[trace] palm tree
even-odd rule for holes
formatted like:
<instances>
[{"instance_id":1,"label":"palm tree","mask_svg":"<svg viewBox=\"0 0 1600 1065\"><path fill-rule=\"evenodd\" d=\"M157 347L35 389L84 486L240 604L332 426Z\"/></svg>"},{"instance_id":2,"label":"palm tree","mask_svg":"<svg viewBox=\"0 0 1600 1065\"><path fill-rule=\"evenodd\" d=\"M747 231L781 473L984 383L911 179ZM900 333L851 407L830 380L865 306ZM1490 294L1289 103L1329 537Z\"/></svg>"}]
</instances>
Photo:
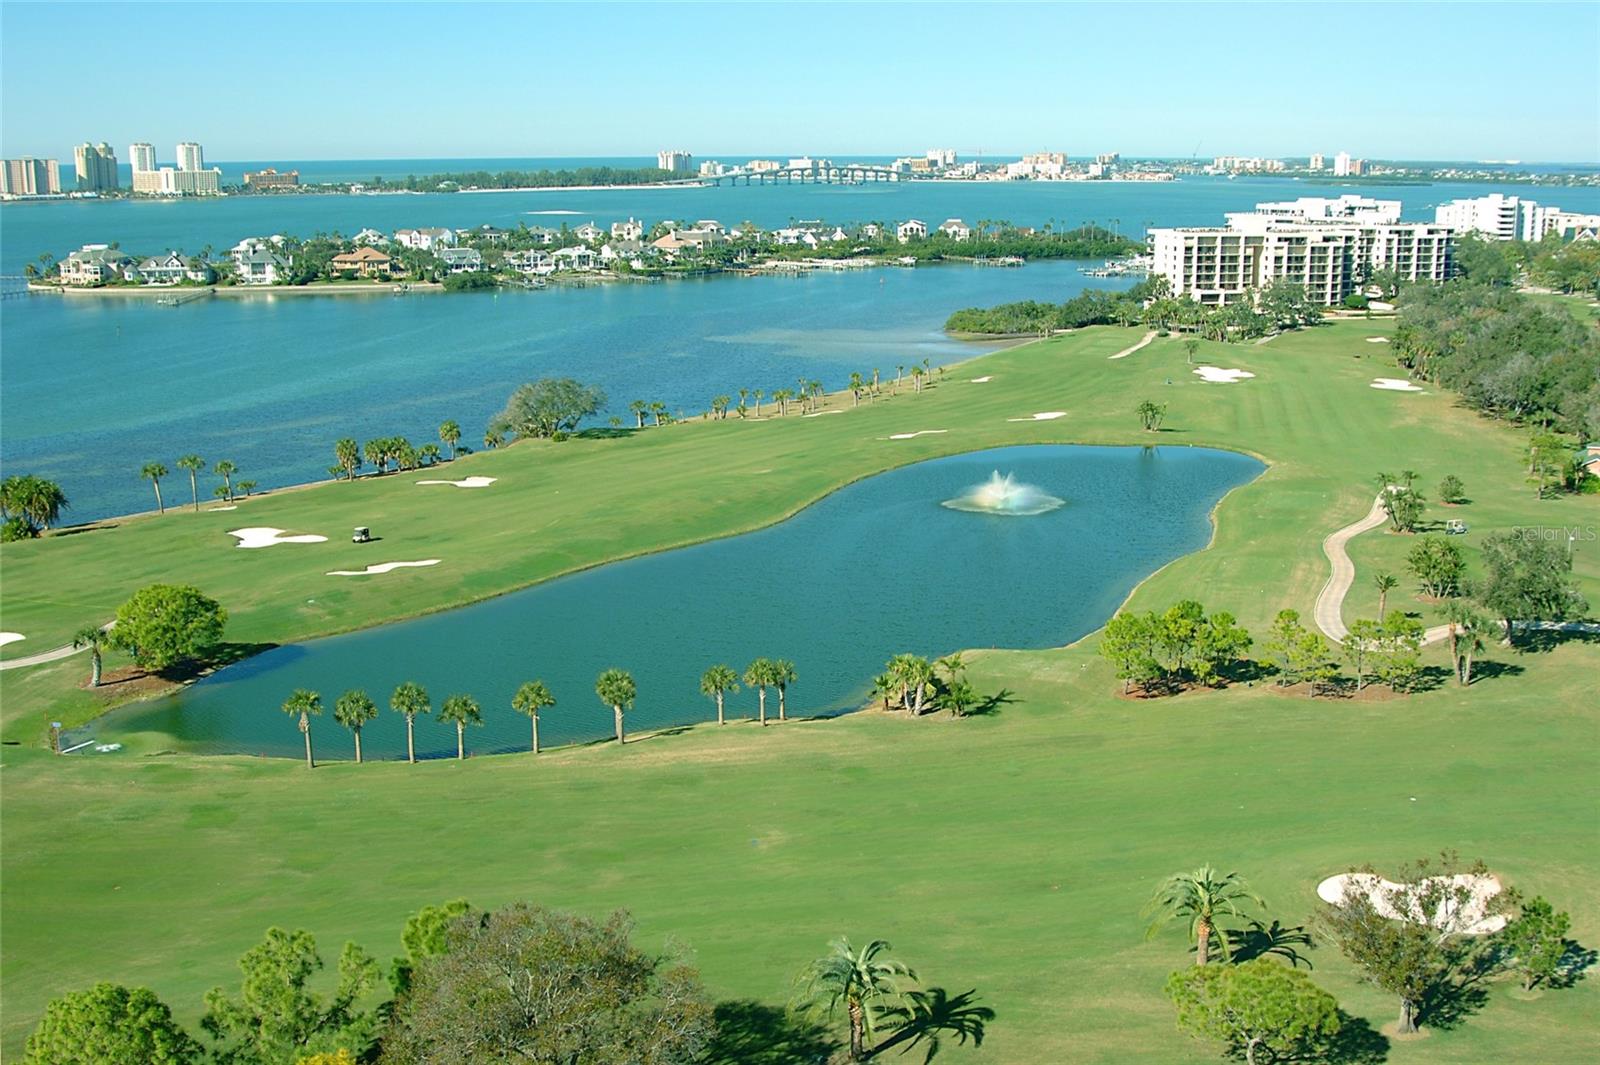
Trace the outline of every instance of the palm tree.
<instances>
[{"instance_id":1,"label":"palm tree","mask_svg":"<svg viewBox=\"0 0 1600 1065\"><path fill-rule=\"evenodd\" d=\"M408 761L414 764L416 760L414 746L414 719L419 714L430 713L431 705L428 693L422 686L414 682L408 681L398 686L392 694L390 702L391 709L404 715L406 721L407 735Z\"/></svg>"},{"instance_id":2,"label":"palm tree","mask_svg":"<svg viewBox=\"0 0 1600 1065\"><path fill-rule=\"evenodd\" d=\"M645 425L645 417L650 405L646 400L639 399L630 402L628 407L629 411L635 415L637 423L637 428L643 428Z\"/></svg>"},{"instance_id":3,"label":"palm tree","mask_svg":"<svg viewBox=\"0 0 1600 1065\"><path fill-rule=\"evenodd\" d=\"M191 481L191 489L194 511L199 512L196 477L196 472L205 467L205 461L201 456L194 454L188 454L178 459L176 463L178 467L187 471Z\"/></svg>"},{"instance_id":4,"label":"palm tree","mask_svg":"<svg viewBox=\"0 0 1600 1065\"><path fill-rule=\"evenodd\" d=\"M893 677L903 707L913 716L919 716L923 711L928 697L933 694L935 674L933 667L924 657L910 654L899 654L888 662L888 673Z\"/></svg>"},{"instance_id":5,"label":"palm tree","mask_svg":"<svg viewBox=\"0 0 1600 1065\"><path fill-rule=\"evenodd\" d=\"M1480 633L1491 623L1462 599L1451 599L1445 604L1444 615L1446 621L1450 652L1458 683L1463 686L1469 685L1473 658L1484 650L1486 645Z\"/></svg>"},{"instance_id":6,"label":"palm tree","mask_svg":"<svg viewBox=\"0 0 1600 1065\"><path fill-rule=\"evenodd\" d=\"M754 406L754 416L757 418L761 417L761 404L765 394L764 390L760 389L753 390Z\"/></svg>"},{"instance_id":7,"label":"palm tree","mask_svg":"<svg viewBox=\"0 0 1600 1065\"><path fill-rule=\"evenodd\" d=\"M728 692L738 692L738 674L724 663L709 667L702 676L700 686L702 693L715 699L717 710L718 725L725 725L724 698Z\"/></svg>"},{"instance_id":8,"label":"palm tree","mask_svg":"<svg viewBox=\"0 0 1600 1065\"><path fill-rule=\"evenodd\" d=\"M249 498L251 494L257 487L258 483L254 480L245 479L238 482L237 487L245 498Z\"/></svg>"},{"instance_id":9,"label":"palm tree","mask_svg":"<svg viewBox=\"0 0 1600 1065\"><path fill-rule=\"evenodd\" d=\"M439 446L430 442L418 449L416 454L420 465L430 466L440 461L441 453Z\"/></svg>"},{"instance_id":10,"label":"palm tree","mask_svg":"<svg viewBox=\"0 0 1600 1065\"><path fill-rule=\"evenodd\" d=\"M160 488L160 479L168 474L168 468L157 462L151 462L144 465L141 471L141 476L151 480L158 503L158 513L164 514L164 505Z\"/></svg>"},{"instance_id":11,"label":"palm tree","mask_svg":"<svg viewBox=\"0 0 1600 1065\"><path fill-rule=\"evenodd\" d=\"M1187 920L1189 935L1196 943L1196 965L1205 965L1209 959L1210 945L1217 917L1225 915L1243 917L1242 904L1248 902L1265 907L1264 901L1250 891L1244 879L1235 873L1219 874L1215 868L1207 864L1189 873L1174 874L1161 882L1145 910L1157 914L1147 933L1147 938L1173 919ZM1219 935L1218 940L1224 960L1229 960L1231 956L1226 935Z\"/></svg>"},{"instance_id":12,"label":"palm tree","mask_svg":"<svg viewBox=\"0 0 1600 1065\"><path fill-rule=\"evenodd\" d=\"M766 701L767 689L774 681L774 670L772 661L765 658L757 658L747 667L743 679L746 686L758 691L758 703L759 707L758 720L762 726L766 726Z\"/></svg>"},{"instance_id":13,"label":"palm tree","mask_svg":"<svg viewBox=\"0 0 1600 1065\"><path fill-rule=\"evenodd\" d=\"M597 679L595 691L602 702L613 709L616 735L619 744L625 743L624 720L624 712L632 708L636 697L636 684L630 673L613 667L601 673Z\"/></svg>"},{"instance_id":14,"label":"palm tree","mask_svg":"<svg viewBox=\"0 0 1600 1065\"><path fill-rule=\"evenodd\" d=\"M237 470L236 465L228 460L221 460L213 468L214 473L224 478L226 490L226 497L230 502L233 497L231 477Z\"/></svg>"},{"instance_id":15,"label":"palm tree","mask_svg":"<svg viewBox=\"0 0 1600 1065\"><path fill-rule=\"evenodd\" d=\"M336 701L333 713L334 718L339 724L352 732L354 740L355 760L358 765L363 762L361 738L362 726L378 717L378 708L364 690L352 689L342 694Z\"/></svg>"},{"instance_id":16,"label":"palm tree","mask_svg":"<svg viewBox=\"0 0 1600 1065\"><path fill-rule=\"evenodd\" d=\"M792 661L781 659L771 662L772 672L772 682L777 690L778 698L778 715L780 721L786 721L785 691L788 686L798 681L797 672Z\"/></svg>"},{"instance_id":17,"label":"palm tree","mask_svg":"<svg viewBox=\"0 0 1600 1065\"><path fill-rule=\"evenodd\" d=\"M491 428L485 431L484 442L484 446L491 450L501 447L504 443L504 433L497 429Z\"/></svg>"},{"instance_id":18,"label":"palm tree","mask_svg":"<svg viewBox=\"0 0 1600 1065\"><path fill-rule=\"evenodd\" d=\"M512 701L512 707L516 712L524 714L531 719L532 739L531 751L537 755L540 751L539 730L539 714L541 710L556 705L556 701L545 683L540 680L536 680L523 683L514 695Z\"/></svg>"},{"instance_id":19,"label":"palm tree","mask_svg":"<svg viewBox=\"0 0 1600 1065\"><path fill-rule=\"evenodd\" d=\"M653 424L659 427L662 423L663 416L667 413L668 409L667 405L661 401L654 401L649 404L649 412L653 419Z\"/></svg>"},{"instance_id":20,"label":"palm tree","mask_svg":"<svg viewBox=\"0 0 1600 1065\"><path fill-rule=\"evenodd\" d=\"M1398 586L1399 582L1395 575L1385 572L1380 572L1373 576L1373 582L1380 596L1378 614L1378 618L1382 619L1386 614L1386 604L1387 594Z\"/></svg>"},{"instance_id":21,"label":"palm tree","mask_svg":"<svg viewBox=\"0 0 1600 1065\"><path fill-rule=\"evenodd\" d=\"M962 654L958 651L938 659L933 663L936 669L944 671L947 682L953 684L963 675L966 667Z\"/></svg>"},{"instance_id":22,"label":"palm tree","mask_svg":"<svg viewBox=\"0 0 1600 1065\"><path fill-rule=\"evenodd\" d=\"M872 683L871 695L875 698L881 697L883 702L883 709L887 712L890 708L890 699L898 690L898 682L893 674L886 672L875 677Z\"/></svg>"},{"instance_id":23,"label":"palm tree","mask_svg":"<svg viewBox=\"0 0 1600 1065\"><path fill-rule=\"evenodd\" d=\"M103 647L109 644L109 632L98 626L87 626L75 632L72 642L73 648L88 647L91 652L91 670L90 687L97 687L101 684L103 660Z\"/></svg>"},{"instance_id":24,"label":"palm tree","mask_svg":"<svg viewBox=\"0 0 1600 1065\"><path fill-rule=\"evenodd\" d=\"M456 726L458 745L458 760L464 760L464 729L467 724L483 725L480 705L468 694L454 694L446 698L439 712L439 720L452 723Z\"/></svg>"},{"instance_id":25,"label":"palm tree","mask_svg":"<svg viewBox=\"0 0 1600 1065\"><path fill-rule=\"evenodd\" d=\"M859 406L859 402L860 394L864 386L864 379L862 374L858 372L853 372L850 376L849 383L849 387L852 393L853 401L853 406Z\"/></svg>"},{"instance_id":26,"label":"palm tree","mask_svg":"<svg viewBox=\"0 0 1600 1065\"><path fill-rule=\"evenodd\" d=\"M307 767L315 768L310 730L310 717L320 715L323 709L320 696L317 692L305 689L295 689L281 707L284 713L298 718L298 727L304 737Z\"/></svg>"},{"instance_id":27,"label":"palm tree","mask_svg":"<svg viewBox=\"0 0 1600 1065\"><path fill-rule=\"evenodd\" d=\"M892 959L879 957L891 947L886 941L876 939L860 950L852 948L847 938L841 937L831 942L828 954L812 962L801 975L803 1004L832 1016L842 1005L847 1013L850 1030L850 1061L863 1061L866 1055L865 1041L875 1032L874 1008L880 1000L900 1000L904 994L899 981L916 979L915 973L907 965Z\"/></svg>"},{"instance_id":28,"label":"palm tree","mask_svg":"<svg viewBox=\"0 0 1600 1065\"><path fill-rule=\"evenodd\" d=\"M452 460L456 457L458 444L461 436L460 425L454 420L445 420L439 427L438 434L441 442L448 446Z\"/></svg>"}]
</instances>

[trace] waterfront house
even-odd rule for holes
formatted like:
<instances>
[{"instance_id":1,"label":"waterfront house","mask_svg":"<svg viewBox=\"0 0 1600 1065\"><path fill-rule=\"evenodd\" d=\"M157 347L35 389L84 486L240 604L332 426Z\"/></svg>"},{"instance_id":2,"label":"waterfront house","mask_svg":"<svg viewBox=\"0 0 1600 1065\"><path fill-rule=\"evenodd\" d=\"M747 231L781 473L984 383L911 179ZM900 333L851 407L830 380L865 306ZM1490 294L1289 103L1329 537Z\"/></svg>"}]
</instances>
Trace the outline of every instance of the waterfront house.
<instances>
[{"instance_id":1,"label":"waterfront house","mask_svg":"<svg viewBox=\"0 0 1600 1065\"><path fill-rule=\"evenodd\" d=\"M438 247L452 246L455 242L455 232L447 228L431 227L416 229L409 228L397 230L394 239L403 246L420 250L431 251Z\"/></svg>"},{"instance_id":2,"label":"waterfront house","mask_svg":"<svg viewBox=\"0 0 1600 1065\"><path fill-rule=\"evenodd\" d=\"M534 242L544 245L550 245L555 243L562 237L558 230L537 226L525 227L525 235Z\"/></svg>"},{"instance_id":3,"label":"waterfront house","mask_svg":"<svg viewBox=\"0 0 1600 1065\"><path fill-rule=\"evenodd\" d=\"M625 222L613 222L610 228L610 233L613 239L625 241L632 240L637 241L643 236L645 229L643 223L630 216Z\"/></svg>"},{"instance_id":4,"label":"waterfront house","mask_svg":"<svg viewBox=\"0 0 1600 1065\"><path fill-rule=\"evenodd\" d=\"M509 252L503 257L505 266L525 276L540 276L554 272L555 264L551 254L540 250L529 249Z\"/></svg>"},{"instance_id":5,"label":"waterfront house","mask_svg":"<svg viewBox=\"0 0 1600 1065\"><path fill-rule=\"evenodd\" d=\"M266 247L262 246L234 255L239 283L246 285L271 285L283 280L290 264L289 260Z\"/></svg>"},{"instance_id":6,"label":"waterfront house","mask_svg":"<svg viewBox=\"0 0 1600 1065\"><path fill-rule=\"evenodd\" d=\"M334 273L353 273L361 277L371 278L388 277L393 273L395 268L393 258L387 254L370 246L364 245L353 251L335 255L330 262L330 271Z\"/></svg>"},{"instance_id":7,"label":"waterfront house","mask_svg":"<svg viewBox=\"0 0 1600 1065\"><path fill-rule=\"evenodd\" d=\"M860 227L860 235L865 239L877 240L883 235L883 227L876 223L866 223Z\"/></svg>"},{"instance_id":8,"label":"waterfront house","mask_svg":"<svg viewBox=\"0 0 1600 1065\"><path fill-rule=\"evenodd\" d=\"M436 253L447 273L456 274L481 271L484 265L481 253L476 248L445 248Z\"/></svg>"},{"instance_id":9,"label":"waterfront house","mask_svg":"<svg viewBox=\"0 0 1600 1065\"><path fill-rule=\"evenodd\" d=\"M926 224L919 220L911 219L898 224L896 228L896 235L898 242L903 244L915 239L921 239L927 236L927 229Z\"/></svg>"},{"instance_id":10,"label":"waterfront house","mask_svg":"<svg viewBox=\"0 0 1600 1065\"><path fill-rule=\"evenodd\" d=\"M599 261L603 266L610 267L621 261L634 269L643 269L645 265L644 259L646 252L644 244L636 238L608 242L600 248Z\"/></svg>"},{"instance_id":11,"label":"waterfront house","mask_svg":"<svg viewBox=\"0 0 1600 1065\"><path fill-rule=\"evenodd\" d=\"M586 242L592 242L606 236L606 232L597 226L591 221L576 228L573 232L578 238Z\"/></svg>"},{"instance_id":12,"label":"waterfront house","mask_svg":"<svg viewBox=\"0 0 1600 1065\"><path fill-rule=\"evenodd\" d=\"M92 286L136 276L134 272L134 259L106 244L88 244L71 253L60 262L60 276L63 284L79 286Z\"/></svg>"},{"instance_id":13,"label":"waterfront house","mask_svg":"<svg viewBox=\"0 0 1600 1065\"><path fill-rule=\"evenodd\" d=\"M556 270L592 271L597 266L597 254L590 248L578 246L557 250L551 257Z\"/></svg>"},{"instance_id":14,"label":"waterfront house","mask_svg":"<svg viewBox=\"0 0 1600 1065\"><path fill-rule=\"evenodd\" d=\"M508 235L506 231L493 226L486 223L474 228L457 231L459 238L464 241L471 240L496 245L504 243Z\"/></svg>"},{"instance_id":15,"label":"waterfront house","mask_svg":"<svg viewBox=\"0 0 1600 1065\"><path fill-rule=\"evenodd\" d=\"M834 231L827 239L832 242L841 242L849 239L848 235L841 227L836 226Z\"/></svg>"},{"instance_id":16,"label":"waterfront house","mask_svg":"<svg viewBox=\"0 0 1600 1065\"><path fill-rule=\"evenodd\" d=\"M938 228L939 232L958 242L963 242L971 239L972 231L958 217L945 220Z\"/></svg>"},{"instance_id":17,"label":"waterfront house","mask_svg":"<svg viewBox=\"0 0 1600 1065\"><path fill-rule=\"evenodd\" d=\"M138 263L136 270L139 278L147 285L170 285L189 280L207 283L213 278L209 267L202 264L192 267L182 255L174 250L163 255L146 258Z\"/></svg>"},{"instance_id":18,"label":"waterfront house","mask_svg":"<svg viewBox=\"0 0 1600 1065\"><path fill-rule=\"evenodd\" d=\"M712 219L702 219L695 222L693 228L694 230L722 234L726 231L719 221Z\"/></svg>"},{"instance_id":19,"label":"waterfront house","mask_svg":"<svg viewBox=\"0 0 1600 1065\"><path fill-rule=\"evenodd\" d=\"M385 234L372 228L364 228L352 238L353 244L373 246L390 244L390 238Z\"/></svg>"}]
</instances>

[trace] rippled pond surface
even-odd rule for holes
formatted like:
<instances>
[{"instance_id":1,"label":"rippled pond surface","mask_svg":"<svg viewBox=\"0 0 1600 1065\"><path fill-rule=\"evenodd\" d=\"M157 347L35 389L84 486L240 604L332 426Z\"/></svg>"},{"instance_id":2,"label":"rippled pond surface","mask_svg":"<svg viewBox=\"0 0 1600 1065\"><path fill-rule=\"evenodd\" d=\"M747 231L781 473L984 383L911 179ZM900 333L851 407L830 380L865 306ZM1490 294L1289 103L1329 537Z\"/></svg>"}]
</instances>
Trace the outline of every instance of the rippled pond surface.
<instances>
[{"instance_id":1,"label":"rippled pond surface","mask_svg":"<svg viewBox=\"0 0 1600 1065\"><path fill-rule=\"evenodd\" d=\"M215 675L172 698L114 713L95 728L103 743L140 730L168 733L186 750L296 756L303 749L295 725L278 707L297 686L320 691L328 708L345 688L364 687L385 710L362 734L368 758L404 757L404 721L386 708L390 691L405 679L423 683L437 707L449 693L469 692L482 704L486 724L467 733L470 753L525 748L529 722L508 707L519 683L541 677L559 702L540 717L544 744L590 741L610 734L611 714L594 695L594 679L608 667L632 672L640 693L627 727L642 730L714 718L714 705L697 690L705 667L723 661L739 670L759 655L794 661L800 678L788 693L791 715L835 714L862 706L870 679L895 652L941 655L964 647L1054 647L1100 627L1136 583L1162 565L1209 542L1209 512L1227 491L1256 477L1265 467L1250 457L1210 449L1026 446L947 457L880 474L839 490L781 524L757 532L605 566L459 610L272 651ZM986 481L998 470L1066 502L1059 510L1028 516L970 513L940 505ZM417 724L418 755L454 754L454 727L429 718ZM350 757L349 735L326 715L312 725L320 757ZM754 716L756 695L745 690L729 698L729 716Z\"/></svg>"}]
</instances>

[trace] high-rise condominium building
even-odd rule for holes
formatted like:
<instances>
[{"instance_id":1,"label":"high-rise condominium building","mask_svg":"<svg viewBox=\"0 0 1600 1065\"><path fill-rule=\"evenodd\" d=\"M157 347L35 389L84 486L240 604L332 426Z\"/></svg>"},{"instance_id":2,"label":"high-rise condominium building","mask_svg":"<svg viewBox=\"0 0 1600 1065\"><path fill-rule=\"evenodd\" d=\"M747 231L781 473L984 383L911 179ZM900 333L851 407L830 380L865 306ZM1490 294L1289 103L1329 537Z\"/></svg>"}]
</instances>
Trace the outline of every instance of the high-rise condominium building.
<instances>
[{"instance_id":1,"label":"high-rise condominium building","mask_svg":"<svg viewBox=\"0 0 1600 1065\"><path fill-rule=\"evenodd\" d=\"M942 148L940 149L931 149L926 152L926 160L936 167L954 166L958 161L958 152L952 148Z\"/></svg>"},{"instance_id":2,"label":"high-rise condominium building","mask_svg":"<svg viewBox=\"0 0 1600 1065\"><path fill-rule=\"evenodd\" d=\"M694 166L692 153L679 149L658 151L657 164L658 168L675 174L682 173L692 173Z\"/></svg>"},{"instance_id":3,"label":"high-rise condominium building","mask_svg":"<svg viewBox=\"0 0 1600 1065\"><path fill-rule=\"evenodd\" d=\"M1435 210L1435 223L1450 226L1460 231L1471 231L1489 239L1508 241L1517 240L1537 242L1553 231L1566 235L1575 232L1591 232L1600 226L1600 216L1575 214L1519 197L1495 193L1480 197L1456 200L1439 205Z\"/></svg>"},{"instance_id":4,"label":"high-rise condominium building","mask_svg":"<svg viewBox=\"0 0 1600 1065\"><path fill-rule=\"evenodd\" d=\"M74 162L77 179L77 188L81 191L115 190L120 186L116 153L108 144L102 142L98 145L82 144L74 148Z\"/></svg>"},{"instance_id":5,"label":"high-rise condominium building","mask_svg":"<svg viewBox=\"0 0 1600 1065\"><path fill-rule=\"evenodd\" d=\"M1334 175L1340 177L1349 176L1351 172L1351 156L1346 152L1340 152L1335 156L1334 167Z\"/></svg>"},{"instance_id":6,"label":"high-rise condominium building","mask_svg":"<svg viewBox=\"0 0 1600 1065\"><path fill-rule=\"evenodd\" d=\"M202 148L199 144L192 142L182 142L177 145L176 149L177 169L181 171L196 171L204 169L203 152Z\"/></svg>"},{"instance_id":7,"label":"high-rise condominium building","mask_svg":"<svg viewBox=\"0 0 1600 1065\"><path fill-rule=\"evenodd\" d=\"M47 159L24 158L5 160L0 169L0 194L14 196L34 196L60 193L59 165L56 159Z\"/></svg>"},{"instance_id":8,"label":"high-rise condominium building","mask_svg":"<svg viewBox=\"0 0 1600 1065\"><path fill-rule=\"evenodd\" d=\"M1309 157L1308 168L1313 171L1320 171L1325 169L1325 155L1316 152Z\"/></svg>"},{"instance_id":9,"label":"high-rise condominium building","mask_svg":"<svg viewBox=\"0 0 1600 1065\"><path fill-rule=\"evenodd\" d=\"M132 172L136 175L142 173L155 171L157 167L155 151L152 145L146 142L130 144L129 151Z\"/></svg>"}]
</instances>

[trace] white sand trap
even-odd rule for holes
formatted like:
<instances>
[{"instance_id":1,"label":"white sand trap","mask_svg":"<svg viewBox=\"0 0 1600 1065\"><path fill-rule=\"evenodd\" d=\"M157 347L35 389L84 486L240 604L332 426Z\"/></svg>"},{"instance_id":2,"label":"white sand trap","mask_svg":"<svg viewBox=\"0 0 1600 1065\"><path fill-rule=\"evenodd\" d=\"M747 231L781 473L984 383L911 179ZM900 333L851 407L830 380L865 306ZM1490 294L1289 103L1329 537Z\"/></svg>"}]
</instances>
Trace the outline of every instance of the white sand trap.
<instances>
[{"instance_id":1,"label":"white sand trap","mask_svg":"<svg viewBox=\"0 0 1600 1065\"><path fill-rule=\"evenodd\" d=\"M496 482L497 478L481 476L472 476L459 480L441 480L429 479L415 482L419 485L430 485L445 484L466 489L484 488Z\"/></svg>"},{"instance_id":2,"label":"white sand trap","mask_svg":"<svg viewBox=\"0 0 1600 1065\"><path fill-rule=\"evenodd\" d=\"M1404 392L1421 393L1425 391L1406 379L1376 378L1369 386L1375 389Z\"/></svg>"},{"instance_id":3,"label":"white sand trap","mask_svg":"<svg viewBox=\"0 0 1600 1065\"><path fill-rule=\"evenodd\" d=\"M1235 383L1241 380L1256 377L1253 373L1236 368L1225 369L1212 366L1202 366L1195 369L1193 373L1209 383Z\"/></svg>"},{"instance_id":4,"label":"white sand trap","mask_svg":"<svg viewBox=\"0 0 1600 1065\"><path fill-rule=\"evenodd\" d=\"M24 640L25 636L23 634L12 632L0 632L0 646Z\"/></svg>"},{"instance_id":5,"label":"white sand trap","mask_svg":"<svg viewBox=\"0 0 1600 1065\"><path fill-rule=\"evenodd\" d=\"M887 438L893 440L899 440L912 439L924 435L934 435L946 433L949 430L941 429L936 430L924 430L897 434L893 434Z\"/></svg>"},{"instance_id":6,"label":"white sand trap","mask_svg":"<svg viewBox=\"0 0 1600 1065\"><path fill-rule=\"evenodd\" d=\"M1497 877L1457 874L1449 878L1451 884L1469 887L1471 894L1462 906L1456 907L1453 902L1442 902L1439 911L1427 916L1414 909L1412 913L1400 914L1391 903L1391 893L1401 886L1371 873L1346 873L1327 878L1318 885L1317 894L1323 901L1336 905L1341 904L1348 885L1366 895L1376 912L1385 917L1430 925L1443 931L1472 935L1490 934L1503 928L1508 921L1504 914L1487 914L1488 902L1504 888Z\"/></svg>"},{"instance_id":7,"label":"white sand trap","mask_svg":"<svg viewBox=\"0 0 1600 1065\"><path fill-rule=\"evenodd\" d=\"M285 530L271 527L251 527L232 531L228 534L239 539L238 547L249 549L262 548L289 543L318 543L327 541L327 537L313 534L285 535Z\"/></svg>"},{"instance_id":8,"label":"white sand trap","mask_svg":"<svg viewBox=\"0 0 1600 1065\"><path fill-rule=\"evenodd\" d=\"M438 564L441 560L437 559L427 559L416 561L396 561L369 565L364 570L358 571L343 570L337 571L330 571L325 575L334 576L361 576L387 573L399 568L426 567Z\"/></svg>"},{"instance_id":9,"label":"white sand trap","mask_svg":"<svg viewBox=\"0 0 1600 1065\"><path fill-rule=\"evenodd\" d=\"M845 413L841 410L828 410L809 413L802 415L803 418L812 418L825 415L832 415Z\"/></svg>"},{"instance_id":10,"label":"white sand trap","mask_svg":"<svg viewBox=\"0 0 1600 1065\"><path fill-rule=\"evenodd\" d=\"M1055 420L1066 416L1066 412L1058 411L1050 411L1036 413L1026 418L1014 418L1006 419L1010 422L1026 422Z\"/></svg>"},{"instance_id":11,"label":"white sand trap","mask_svg":"<svg viewBox=\"0 0 1600 1065\"><path fill-rule=\"evenodd\" d=\"M1367 343L1390 343L1390 337L1380 336L1372 337L1365 338Z\"/></svg>"},{"instance_id":12,"label":"white sand trap","mask_svg":"<svg viewBox=\"0 0 1600 1065\"><path fill-rule=\"evenodd\" d=\"M225 505L206 508L208 512L218 512L233 511L238 509L237 505Z\"/></svg>"},{"instance_id":13,"label":"white sand trap","mask_svg":"<svg viewBox=\"0 0 1600 1065\"><path fill-rule=\"evenodd\" d=\"M987 376L983 376L978 378L970 379L970 383L987 383L993 380L992 374Z\"/></svg>"}]
</instances>

